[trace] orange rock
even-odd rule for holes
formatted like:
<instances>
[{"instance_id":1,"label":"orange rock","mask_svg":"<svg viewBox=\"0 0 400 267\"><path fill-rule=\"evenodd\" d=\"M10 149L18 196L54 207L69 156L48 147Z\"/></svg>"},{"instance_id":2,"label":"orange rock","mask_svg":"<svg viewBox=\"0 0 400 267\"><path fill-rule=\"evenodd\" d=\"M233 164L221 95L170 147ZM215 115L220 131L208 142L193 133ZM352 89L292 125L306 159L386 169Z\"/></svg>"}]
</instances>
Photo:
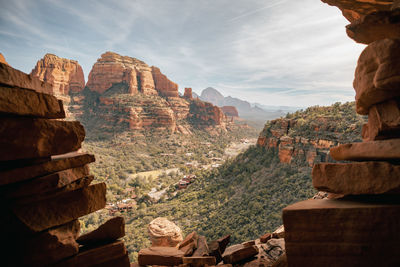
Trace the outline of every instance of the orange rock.
<instances>
[{"instance_id":1,"label":"orange rock","mask_svg":"<svg viewBox=\"0 0 400 267\"><path fill-rule=\"evenodd\" d=\"M198 237L197 245L197 249L194 251L193 256L208 256L209 254L209 250L206 238L207 237L201 236Z\"/></svg>"},{"instance_id":2,"label":"orange rock","mask_svg":"<svg viewBox=\"0 0 400 267\"><path fill-rule=\"evenodd\" d=\"M1 52L0 54L0 63L2 63L8 65L10 65L6 62L5 58Z\"/></svg>"},{"instance_id":3,"label":"orange rock","mask_svg":"<svg viewBox=\"0 0 400 267\"><path fill-rule=\"evenodd\" d=\"M264 234L264 235L260 237L260 241L261 243L265 243L270 239L272 238L272 234L271 233L268 233Z\"/></svg>"},{"instance_id":4,"label":"orange rock","mask_svg":"<svg viewBox=\"0 0 400 267\"><path fill-rule=\"evenodd\" d=\"M185 98L192 99L193 97L192 92L192 88L185 88L184 95Z\"/></svg>"},{"instance_id":5,"label":"orange rock","mask_svg":"<svg viewBox=\"0 0 400 267\"><path fill-rule=\"evenodd\" d=\"M72 122L42 119L22 118L17 120L13 118L0 118L0 161L21 159L28 158L43 157L65 153L78 150L85 136L85 132L83 126L78 122Z\"/></svg>"},{"instance_id":6,"label":"orange rock","mask_svg":"<svg viewBox=\"0 0 400 267\"><path fill-rule=\"evenodd\" d=\"M114 217L103 224L93 231L81 236L77 240L77 242L82 245L97 244L105 243L114 241L119 238L125 236L125 223L123 217Z\"/></svg>"},{"instance_id":7,"label":"orange rock","mask_svg":"<svg viewBox=\"0 0 400 267\"><path fill-rule=\"evenodd\" d=\"M396 193L400 192L400 179L396 179L400 176L400 166L391 164L386 162L379 162L367 161L369 162L345 163L324 163L315 165L312 171L313 185L317 190L346 195L375 194Z\"/></svg>"},{"instance_id":8,"label":"orange rock","mask_svg":"<svg viewBox=\"0 0 400 267\"><path fill-rule=\"evenodd\" d=\"M152 74L155 86L155 89L158 91L161 96L170 97L179 97L178 89L178 85L175 83L171 81L163 74L161 72L159 68L152 66L151 69Z\"/></svg>"},{"instance_id":9,"label":"orange rock","mask_svg":"<svg viewBox=\"0 0 400 267\"><path fill-rule=\"evenodd\" d=\"M369 141L382 139L395 138L400 136L400 99L395 100L393 99L391 100L374 105L369 109L368 123L363 126L362 135L364 141Z\"/></svg>"},{"instance_id":10,"label":"orange rock","mask_svg":"<svg viewBox=\"0 0 400 267\"><path fill-rule=\"evenodd\" d=\"M17 206L12 207L12 211L21 223L30 230L35 232L39 232L54 226L61 225L87 214L96 211L105 207L106 201L106 185L103 183L99 183L85 188L64 193L42 201L30 203L25 205Z\"/></svg>"},{"instance_id":11,"label":"orange rock","mask_svg":"<svg viewBox=\"0 0 400 267\"><path fill-rule=\"evenodd\" d=\"M257 246L245 246L241 244L239 244L228 247L222 255L224 263L233 264L241 261L247 259L251 258L256 255L258 254L258 250Z\"/></svg>"},{"instance_id":12,"label":"orange rock","mask_svg":"<svg viewBox=\"0 0 400 267\"><path fill-rule=\"evenodd\" d=\"M0 84L4 85L13 86L21 88L34 90L42 93L53 94L53 90L51 84L41 81L37 77L33 77L11 67L5 64L0 64Z\"/></svg>"},{"instance_id":13,"label":"orange rock","mask_svg":"<svg viewBox=\"0 0 400 267\"><path fill-rule=\"evenodd\" d=\"M193 243L195 244L194 248L197 248L198 235L195 231L187 235L183 241L179 243L178 247L179 249L191 243Z\"/></svg>"},{"instance_id":14,"label":"orange rock","mask_svg":"<svg viewBox=\"0 0 400 267\"><path fill-rule=\"evenodd\" d=\"M95 161L94 156L89 154L69 153L70 154L62 155L57 157L39 164L30 165L21 167L22 166L15 166L9 169L0 171L0 185L4 185L24 181L32 178L46 175L51 173L60 171L81 166Z\"/></svg>"},{"instance_id":15,"label":"orange rock","mask_svg":"<svg viewBox=\"0 0 400 267\"><path fill-rule=\"evenodd\" d=\"M237 117L239 117L239 114L236 108L237 107L231 106L225 106L221 107L222 110L226 116Z\"/></svg>"},{"instance_id":16,"label":"orange rock","mask_svg":"<svg viewBox=\"0 0 400 267\"><path fill-rule=\"evenodd\" d=\"M400 54L400 40L383 39L374 42L364 49L359 58L355 74L355 78L353 83L356 93L356 107L357 113L365 115L367 114L372 105L395 98L400 96L400 90L396 90L400 85L400 74L398 73L400 68L399 62Z\"/></svg>"},{"instance_id":17,"label":"orange rock","mask_svg":"<svg viewBox=\"0 0 400 267\"><path fill-rule=\"evenodd\" d=\"M53 88L53 93L56 95L69 95L70 92L79 92L83 89L85 85L84 74L82 68L77 61L61 58L53 54L46 54L42 59L38 61L34 69L32 70L31 75L38 78L51 84Z\"/></svg>"},{"instance_id":18,"label":"orange rock","mask_svg":"<svg viewBox=\"0 0 400 267\"><path fill-rule=\"evenodd\" d=\"M337 6L342 12L344 16L351 22L355 21L368 14L373 12L380 11L390 10L393 4L393 0L384 1L378 0L367 0L369 1L361 0L321 0L321 1L333 6Z\"/></svg>"},{"instance_id":19,"label":"orange rock","mask_svg":"<svg viewBox=\"0 0 400 267\"><path fill-rule=\"evenodd\" d=\"M344 144L330 149L330 155L336 160L350 160L357 161L380 160L396 160L400 159L400 139L388 139L390 140L374 141L364 142L360 143Z\"/></svg>"},{"instance_id":20,"label":"orange rock","mask_svg":"<svg viewBox=\"0 0 400 267\"><path fill-rule=\"evenodd\" d=\"M400 9L391 11L383 11L375 12L368 14L360 19L355 21L346 27L346 31L349 37L359 43L369 44L375 41L380 40L387 38L392 39L400 39L400 22L398 18L400 15Z\"/></svg>"},{"instance_id":21,"label":"orange rock","mask_svg":"<svg viewBox=\"0 0 400 267\"><path fill-rule=\"evenodd\" d=\"M65 118L65 114L62 101L59 100L53 96L47 94L39 93L33 90L23 89L10 87L0 86L0 114L7 115L5 116L11 115L28 116L46 118L52 119L59 118Z\"/></svg>"},{"instance_id":22,"label":"orange rock","mask_svg":"<svg viewBox=\"0 0 400 267\"><path fill-rule=\"evenodd\" d=\"M400 261L400 256L398 252L398 240L400 240L400 206L398 201L378 199L368 197L364 199L360 198L353 200L345 200L317 199L298 202L283 209L283 220L285 228L285 243L287 258L289 266L372 266L384 263L388 266L396 266Z\"/></svg>"},{"instance_id":23,"label":"orange rock","mask_svg":"<svg viewBox=\"0 0 400 267\"><path fill-rule=\"evenodd\" d=\"M190 106L189 117L189 121L194 125L198 127L212 126L217 125L225 126L225 115L219 107L215 106L210 103L201 101L196 99L191 101Z\"/></svg>"}]
</instances>

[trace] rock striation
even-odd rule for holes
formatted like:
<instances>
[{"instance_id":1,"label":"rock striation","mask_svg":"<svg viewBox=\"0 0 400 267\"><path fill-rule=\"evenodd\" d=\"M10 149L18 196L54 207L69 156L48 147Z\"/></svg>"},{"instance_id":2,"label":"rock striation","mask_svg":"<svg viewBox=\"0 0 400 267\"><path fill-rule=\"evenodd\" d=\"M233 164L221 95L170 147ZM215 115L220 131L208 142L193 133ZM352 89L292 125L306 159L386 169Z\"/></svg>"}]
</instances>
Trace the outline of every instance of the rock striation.
<instances>
[{"instance_id":1,"label":"rock striation","mask_svg":"<svg viewBox=\"0 0 400 267\"><path fill-rule=\"evenodd\" d=\"M80 225L78 218L104 208L106 203L106 187L105 183L91 184L93 178L87 165L95 160L93 155L74 152L80 148L85 136L84 127L78 121L64 121L65 114L62 103L54 96L44 93L53 88L50 84L42 83L39 79L22 73L0 62L0 134L1 138L0 153L0 196L3 206L3 214L0 220L2 230L2 240L8 244L3 250L2 265L8 266L130 266L128 255L123 242L116 240L124 235L124 226L123 221L116 219L79 239ZM14 257L16 250L22 257Z\"/></svg>"},{"instance_id":2,"label":"rock striation","mask_svg":"<svg viewBox=\"0 0 400 267\"><path fill-rule=\"evenodd\" d=\"M347 163L321 163L314 166L312 174L314 187L328 192L332 199L312 199L290 205L283 210L283 218L285 230L285 241L288 266L375 266L383 263L387 266L398 266L400 262L398 251L398 244L400 228L400 183L398 142L400 135L398 131L399 122L398 93L400 82L398 76L400 69L398 62L398 38L399 28L394 29L396 22L393 11L397 10L399 1L339 1L322 0L340 8L345 16L352 22L350 35L357 41L369 44L362 53L358 61L355 75L354 86L356 93L356 111L360 114L369 114L369 119L362 132L364 142L341 145L330 150L333 159L355 161Z\"/></svg>"}]
</instances>

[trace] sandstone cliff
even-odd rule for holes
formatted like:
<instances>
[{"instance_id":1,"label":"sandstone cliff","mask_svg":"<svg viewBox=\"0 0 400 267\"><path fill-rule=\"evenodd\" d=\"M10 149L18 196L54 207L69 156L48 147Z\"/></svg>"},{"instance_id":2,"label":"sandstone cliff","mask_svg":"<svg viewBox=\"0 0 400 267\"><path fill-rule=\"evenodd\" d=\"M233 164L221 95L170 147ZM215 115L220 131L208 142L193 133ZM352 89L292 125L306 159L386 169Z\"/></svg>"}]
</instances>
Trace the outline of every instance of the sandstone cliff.
<instances>
[{"instance_id":1,"label":"sandstone cliff","mask_svg":"<svg viewBox=\"0 0 400 267\"><path fill-rule=\"evenodd\" d=\"M258 139L257 145L275 149L278 154L280 162L287 163L306 163L310 166L318 162L328 162L333 161L329 154L330 148L339 144L351 141L361 141L359 137L364 119L362 116L354 114L354 103L348 103L341 105L337 104L327 107L312 107L302 112L296 112L286 117L270 121L266 124Z\"/></svg>"},{"instance_id":2,"label":"sandstone cliff","mask_svg":"<svg viewBox=\"0 0 400 267\"><path fill-rule=\"evenodd\" d=\"M8 64L3 55L3 54L0 53L0 63L7 64L8 66Z\"/></svg>"}]
</instances>

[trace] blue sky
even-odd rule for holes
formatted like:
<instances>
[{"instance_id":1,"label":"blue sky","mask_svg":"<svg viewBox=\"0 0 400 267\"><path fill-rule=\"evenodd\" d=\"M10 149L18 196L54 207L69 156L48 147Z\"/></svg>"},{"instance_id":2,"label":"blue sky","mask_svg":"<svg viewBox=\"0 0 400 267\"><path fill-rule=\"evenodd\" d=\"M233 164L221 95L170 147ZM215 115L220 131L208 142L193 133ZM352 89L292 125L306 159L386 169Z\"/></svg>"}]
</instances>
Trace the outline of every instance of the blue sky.
<instances>
[{"instance_id":1,"label":"blue sky","mask_svg":"<svg viewBox=\"0 0 400 267\"><path fill-rule=\"evenodd\" d=\"M61 57L78 60L84 69L86 80L92 66L103 52L110 51L140 59L151 65L158 66L170 79L179 84L180 92L185 87L192 87L196 93L209 86L216 88L223 94L269 105L305 106L316 105L326 105L339 101L352 101L354 97L352 82L357 59L364 46L357 44L346 36L344 25L349 24L342 16L340 11L317 0L148 0L91 1L41 0L32 1L26 0L0 1L0 51L12 66L29 73L39 59L46 53L53 53Z\"/></svg>"}]
</instances>

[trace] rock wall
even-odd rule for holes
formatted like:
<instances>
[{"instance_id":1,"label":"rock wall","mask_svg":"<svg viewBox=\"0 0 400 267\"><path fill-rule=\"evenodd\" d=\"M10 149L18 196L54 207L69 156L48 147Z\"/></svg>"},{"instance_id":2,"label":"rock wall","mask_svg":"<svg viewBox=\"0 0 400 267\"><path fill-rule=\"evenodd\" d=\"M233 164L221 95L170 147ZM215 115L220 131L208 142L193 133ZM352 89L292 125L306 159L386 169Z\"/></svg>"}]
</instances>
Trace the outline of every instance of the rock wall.
<instances>
[{"instance_id":1,"label":"rock wall","mask_svg":"<svg viewBox=\"0 0 400 267\"><path fill-rule=\"evenodd\" d=\"M179 97L178 89L178 85L175 83L171 81L163 74L161 72L159 68L152 66L151 69L155 86L155 88L161 96L168 97Z\"/></svg>"}]
</instances>

